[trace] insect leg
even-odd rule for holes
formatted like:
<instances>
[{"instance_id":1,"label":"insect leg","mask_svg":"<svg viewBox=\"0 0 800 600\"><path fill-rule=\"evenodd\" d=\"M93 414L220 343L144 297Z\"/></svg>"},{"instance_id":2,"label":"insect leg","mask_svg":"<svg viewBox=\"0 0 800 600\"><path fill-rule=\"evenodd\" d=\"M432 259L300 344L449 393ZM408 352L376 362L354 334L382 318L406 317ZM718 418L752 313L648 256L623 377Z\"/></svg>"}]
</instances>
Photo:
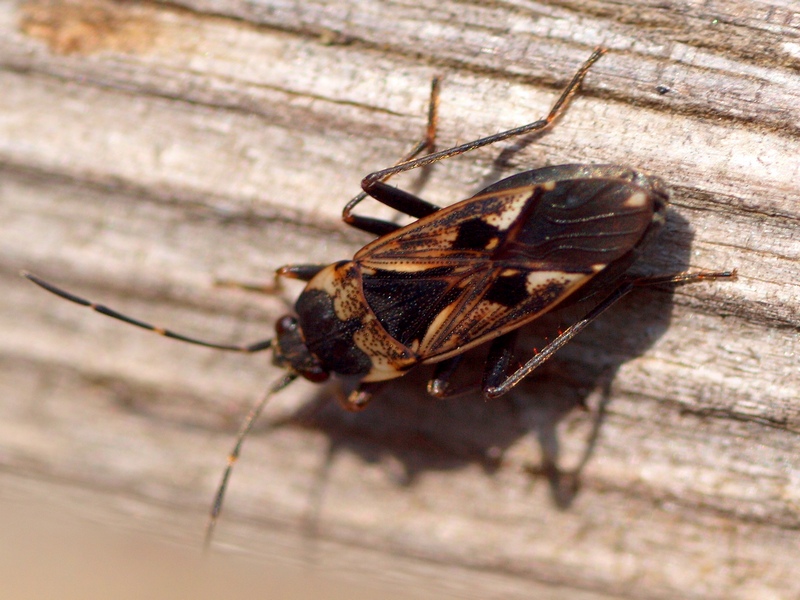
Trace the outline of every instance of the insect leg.
<instances>
[{"instance_id":1,"label":"insect leg","mask_svg":"<svg viewBox=\"0 0 800 600\"><path fill-rule=\"evenodd\" d=\"M380 202L400 212L415 218L420 218L432 214L441 208L417 197L410 193L379 181L375 183L369 191L369 195ZM345 222L358 229L380 236L390 233L402 227L394 222L357 215L349 214L344 217ZM361 193L366 196L365 192Z\"/></svg>"},{"instance_id":2,"label":"insect leg","mask_svg":"<svg viewBox=\"0 0 800 600\"><path fill-rule=\"evenodd\" d=\"M669 284L685 284L708 280L736 277L736 271L689 273L685 272L660 276L648 277L627 280L618 286L612 293L580 320L569 327L547 345L524 365L507 377L503 372L493 370L490 376L484 382L484 395L488 398L496 398L508 392L530 373L550 358L553 354L567 343L595 319L635 288L649 286Z\"/></svg>"},{"instance_id":3,"label":"insect leg","mask_svg":"<svg viewBox=\"0 0 800 600\"><path fill-rule=\"evenodd\" d=\"M317 265L303 264L301 265L287 265L280 268L276 271L276 279L280 277L285 277L291 279L295 279L306 282L310 281L314 276L327 267L327 265Z\"/></svg>"},{"instance_id":4,"label":"insect leg","mask_svg":"<svg viewBox=\"0 0 800 600\"><path fill-rule=\"evenodd\" d=\"M459 395L475 388L474 384L470 384L456 388L451 387L450 380L460 364L464 355L462 354L436 364L433 378L427 383L427 390L428 394L437 399L444 399Z\"/></svg>"},{"instance_id":5,"label":"insect leg","mask_svg":"<svg viewBox=\"0 0 800 600\"><path fill-rule=\"evenodd\" d=\"M307 265L287 265L280 268L275 271L272 282L268 283L253 283L236 280L218 279L214 282L216 286L223 287L234 288L266 295L277 295L284 290L281 277L308 282L318 273L328 265Z\"/></svg>"},{"instance_id":6,"label":"insect leg","mask_svg":"<svg viewBox=\"0 0 800 600\"><path fill-rule=\"evenodd\" d=\"M353 209L369 195L401 212L418 218L436 211L438 207L408 194L411 198L406 209L402 199L399 204L384 201L373 194L362 191L347 203L343 210L342 217L344 222L358 229L377 235L383 235L400 227L395 224L387 221L352 214ZM438 110L440 83L439 77L434 77L431 86L431 93L428 110L428 122L425 135L421 141L406 155L395 164L399 165L406 163L416 157L425 150L429 153L435 151L435 136L438 120ZM390 174L378 179L384 181L392 176Z\"/></svg>"},{"instance_id":7,"label":"insect leg","mask_svg":"<svg viewBox=\"0 0 800 600\"><path fill-rule=\"evenodd\" d=\"M586 74L593 64L607 51L602 48L596 48L592 54L581 66L553 105L549 113L546 117L523 126L489 136L416 159L406 161L392 167L369 174L362 181L362 189L369 193L378 181L384 181L389 177L398 173L418 168L445 159L449 158L513 137L536 131L540 131L547 128L563 113L572 97L577 91Z\"/></svg>"},{"instance_id":8,"label":"insect leg","mask_svg":"<svg viewBox=\"0 0 800 600\"><path fill-rule=\"evenodd\" d=\"M21 275L42 288L64 299L89 308L99 313L129 324L158 334L173 339L192 344L216 349L246 353L253 353L268 349L272 346L272 339L265 340L246 345L234 345L214 343L191 337L135 319L103 305L95 303L65 291L30 273L23 271Z\"/></svg>"},{"instance_id":9,"label":"insect leg","mask_svg":"<svg viewBox=\"0 0 800 600\"><path fill-rule=\"evenodd\" d=\"M430 395L438 399L450 398L473 392L487 387L489 381L496 381L501 382L505 379L508 367L513 357L513 352L519 330L514 330L498 338L492 343L486 361L486 366L483 377L483 383L479 386L477 382L464 384L457 387L451 387L450 379L457 369L464 355L459 355L437 364L433 378L428 382L427 390Z\"/></svg>"},{"instance_id":10,"label":"insect leg","mask_svg":"<svg viewBox=\"0 0 800 600\"><path fill-rule=\"evenodd\" d=\"M505 379L514 354L514 348L518 335L519 330L514 330L496 339L491 345L487 359L482 382L482 386L484 390L496 387L497 383L501 382Z\"/></svg>"},{"instance_id":11,"label":"insect leg","mask_svg":"<svg viewBox=\"0 0 800 600\"><path fill-rule=\"evenodd\" d=\"M386 382L367 382L361 384L345 398L340 398L340 402L343 408L351 412L357 412L363 410L372 399L374 395L386 385Z\"/></svg>"},{"instance_id":12,"label":"insect leg","mask_svg":"<svg viewBox=\"0 0 800 600\"><path fill-rule=\"evenodd\" d=\"M214 285L218 287L232 288L268 295L276 294L282 290L281 282L276 276L272 282L264 284L260 283L252 283L238 280L218 279L214 279Z\"/></svg>"}]
</instances>

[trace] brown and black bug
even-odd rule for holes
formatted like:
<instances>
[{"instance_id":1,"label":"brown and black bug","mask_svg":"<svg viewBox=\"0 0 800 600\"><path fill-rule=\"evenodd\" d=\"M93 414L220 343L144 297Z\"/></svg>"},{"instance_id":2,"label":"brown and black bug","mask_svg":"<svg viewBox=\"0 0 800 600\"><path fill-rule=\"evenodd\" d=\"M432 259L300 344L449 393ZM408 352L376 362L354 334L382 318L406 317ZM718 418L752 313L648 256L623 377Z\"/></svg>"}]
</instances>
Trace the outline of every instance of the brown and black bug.
<instances>
[{"instance_id":1,"label":"brown and black bug","mask_svg":"<svg viewBox=\"0 0 800 600\"><path fill-rule=\"evenodd\" d=\"M361 410L384 383L401 376L417 365L436 363L435 373L427 388L432 396L445 397L464 391L451 385L449 380L464 352L480 344L491 343L480 387L485 397L495 398L505 394L598 316L636 287L733 277L734 272L679 273L637 278L627 273L645 245L663 223L670 195L666 184L657 177L617 165L559 165L527 171L499 181L462 201L443 209L385 183L388 177L512 137L548 128L563 111L591 66L605 52L598 48L578 70L544 120L416 159L417 155L433 148L438 84L433 87L427 135L409 155L396 166L370 174L362 182L363 191L346 205L342 217L348 225L378 236L350 259L329 265L289 265L278 270L278 275L308 282L295 304L295 314L279 319L275 338L245 346L210 343L152 326L66 292L28 273L24 276L57 295L122 321L194 344L248 353L273 349L273 362L287 371L246 417L214 500L206 540L210 540L232 468L244 438L269 397L300 376L318 383L332 375L356 378L360 383L344 402L346 409ZM521 366L511 371L515 339L519 328L555 308L596 297L595 307ZM368 196L417 220L406 226L355 214L352 209Z\"/></svg>"}]
</instances>

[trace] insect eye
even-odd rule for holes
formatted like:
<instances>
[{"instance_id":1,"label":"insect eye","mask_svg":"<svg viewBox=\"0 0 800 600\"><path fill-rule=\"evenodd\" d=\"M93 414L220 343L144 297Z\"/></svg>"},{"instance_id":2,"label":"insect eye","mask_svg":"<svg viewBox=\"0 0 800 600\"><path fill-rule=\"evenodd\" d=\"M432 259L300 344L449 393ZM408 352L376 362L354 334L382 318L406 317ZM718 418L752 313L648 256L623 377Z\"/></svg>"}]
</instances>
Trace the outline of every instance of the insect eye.
<instances>
[{"instance_id":1,"label":"insect eye","mask_svg":"<svg viewBox=\"0 0 800 600\"><path fill-rule=\"evenodd\" d=\"M276 323L276 332L279 336L283 335L287 333L296 331L298 325L297 323L297 319L291 316L287 315L279 319Z\"/></svg>"}]
</instances>

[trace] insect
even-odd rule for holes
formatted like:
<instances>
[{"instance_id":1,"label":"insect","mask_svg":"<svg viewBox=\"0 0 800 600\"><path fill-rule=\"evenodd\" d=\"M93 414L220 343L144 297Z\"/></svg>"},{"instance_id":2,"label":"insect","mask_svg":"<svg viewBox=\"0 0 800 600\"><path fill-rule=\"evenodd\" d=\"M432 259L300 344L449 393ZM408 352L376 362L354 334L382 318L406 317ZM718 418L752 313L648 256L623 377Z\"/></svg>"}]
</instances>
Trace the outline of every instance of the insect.
<instances>
[{"instance_id":1,"label":"insect","mask_svg":"<svg viewBox=\"0 0 800 600\"><path fill-rule=\"evenodd\" d=\"M439 84L434 80L426 137L396 166L372 173L361 182L363 191L345 206L342 219L351 226L378 236L349 259L326 265L291 265L280 268L276 275L307 282L293 313L278 320L274 338L244 346L211 343L159 328L71 294L31 274L22 274L48 291L109 316L168 337L213 348L250 353L272 349L274 364L285 369L285 374L273 384L244 420L214 500L206 533L207 547L220 512L227 484L244 439L269 398L300 376L317 383L333 375L355 377L360 383L343 403L350 410L361 410L387 381L400 377L419 364L436 364L428 392L439 399L465 391L452 385L451 378L466 350L489 342L490 347L480 387L486 399L504 395L603 312L637 287L735 277L735 271L682 273L636 278L627 271L664 221L670 193L662 179L623 166L572 164L539 168L508 177L449 207L441 208L386 183L391 176L513 137L546 129L562 114L589 69L605 52L598 48L575 73L545 119L439 152L432 152ZM595 307L516 369L511 369L518 329L555 308L596 297ZM368 196L417 220L406 227L353 213L354 208Z\"/></svg>"}]
</instances>

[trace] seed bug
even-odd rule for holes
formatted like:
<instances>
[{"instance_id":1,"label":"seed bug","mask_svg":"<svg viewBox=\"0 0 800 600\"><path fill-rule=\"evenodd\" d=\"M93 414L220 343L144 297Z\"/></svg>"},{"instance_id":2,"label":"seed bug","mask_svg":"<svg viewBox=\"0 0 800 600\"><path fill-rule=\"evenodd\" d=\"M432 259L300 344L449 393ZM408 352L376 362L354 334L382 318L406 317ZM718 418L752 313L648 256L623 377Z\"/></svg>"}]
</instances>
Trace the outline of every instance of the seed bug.
<instances>
[{"instance_id":1,"label":"seed bug","mask_svg":"<svg viewBox=\"0 0 800 600\"><path fill-rule=\"evenodd\" d=\"M464 392L449 381L465 351L482 344L490 344L480 388L485 398L496 398L508 392L607 309L637 287L688 283L735 276L735 271L680 273L638 278L627 272L664 221L670 191L660 178L618 165L566 164L521 172L493 184L467 199L442 209L385 182L392 176L516 136L547 129L561 115L592 65L606 52L597 48L571 79L543 120L433 153L438 97L438 80L433 82L426 135L419 144L395 166L369 174L362 182L362 192L345 205L342 218L348 225L377 236L350 259L327 265L288 265L277 270L276 276L302 280L307 285L295 303L295 313L278 319L274 338L244 346L208 342L154 326L66 292L27 272L22 273L32 282L61 297L121 321L186 342L218 349L249 353L272 349L274 364L285 369L285 374L272 385L244 419L215 496L206 529L205 546L209 546L232 470L248 432L270 398L300 376L319 383L333 375L355 377L360 383L342 403L350 411L364 408L382 385L421 364L436 364L427 392L439 399ZM510 370L518 329L551 310L595 297L599 300L590 311L516 369ZM353 213L354 208L368 196L417 220L406 226Z\"/></svg>"}]
</instances>

